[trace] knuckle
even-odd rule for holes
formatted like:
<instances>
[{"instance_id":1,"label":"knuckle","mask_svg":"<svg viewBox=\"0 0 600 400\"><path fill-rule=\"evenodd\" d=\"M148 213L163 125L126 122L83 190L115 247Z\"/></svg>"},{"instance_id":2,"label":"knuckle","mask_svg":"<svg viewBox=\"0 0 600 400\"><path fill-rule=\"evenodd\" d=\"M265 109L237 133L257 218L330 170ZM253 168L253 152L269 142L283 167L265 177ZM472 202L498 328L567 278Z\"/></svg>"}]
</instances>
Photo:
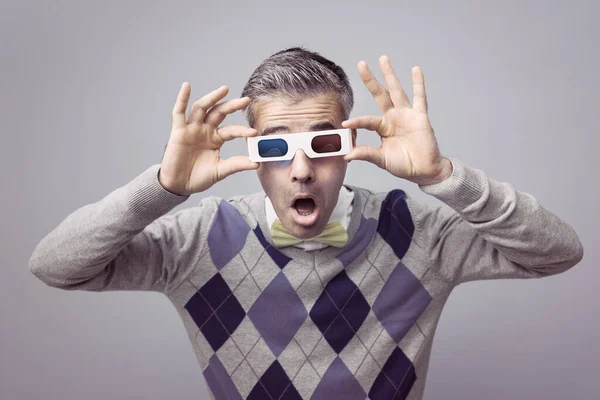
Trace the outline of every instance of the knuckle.
<instances>
[{"instance_id":1,"label":"knuckle","mask_svg":"<svg viewBox=\"0 0 600 400\"><path fill-rule=\"evenodd\" d=\"M196 101L195 101L193 105L195 107L205 110L206 107L204 99L200 99Z\"/></svg>"}]
</instances>

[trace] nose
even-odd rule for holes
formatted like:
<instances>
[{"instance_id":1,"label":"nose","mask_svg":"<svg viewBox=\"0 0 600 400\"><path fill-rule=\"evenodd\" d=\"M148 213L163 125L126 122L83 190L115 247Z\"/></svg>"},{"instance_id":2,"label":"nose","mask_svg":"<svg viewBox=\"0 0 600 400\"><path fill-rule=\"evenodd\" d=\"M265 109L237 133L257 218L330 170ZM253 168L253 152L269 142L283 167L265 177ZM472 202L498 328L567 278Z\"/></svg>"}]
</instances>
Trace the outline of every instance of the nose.
<instances>
[{"instance_id":1,"label":"nose","mask_svg":"<svg viewBox=\"0 0 600 400\"><path fill-rule=\"evenodd\" d=\"M315 174L314 167L310 158L305 154L303 150L299 149L295 153L291 166L291 173L292 181L295 182L297 181L301 183L315 181Z\"/></svg>"}]
</instances>

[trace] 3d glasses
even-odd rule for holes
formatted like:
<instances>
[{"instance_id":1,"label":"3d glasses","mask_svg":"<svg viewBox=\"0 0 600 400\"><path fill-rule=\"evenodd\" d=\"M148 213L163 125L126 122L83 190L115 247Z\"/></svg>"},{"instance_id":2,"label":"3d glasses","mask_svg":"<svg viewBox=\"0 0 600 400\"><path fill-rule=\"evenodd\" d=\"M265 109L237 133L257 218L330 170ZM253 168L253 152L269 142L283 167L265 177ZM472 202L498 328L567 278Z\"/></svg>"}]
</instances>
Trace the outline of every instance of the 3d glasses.
<instances>
[{"instance_id":1,"label":"3d glasses","mask_svg":"<svg viewBox=\"0 0 600 400\"><path fill-rule=\"evenodd\" d=\"M248 151L250 160L254 162L262 162L291 160L298 149L302 149L307 156L311 158L316 158L345 155L350 153L352 149L352 138L351 129L341 129L300 133L291 133L275 135L257 136L247 138Z\"/></svg>"}]
</instances>

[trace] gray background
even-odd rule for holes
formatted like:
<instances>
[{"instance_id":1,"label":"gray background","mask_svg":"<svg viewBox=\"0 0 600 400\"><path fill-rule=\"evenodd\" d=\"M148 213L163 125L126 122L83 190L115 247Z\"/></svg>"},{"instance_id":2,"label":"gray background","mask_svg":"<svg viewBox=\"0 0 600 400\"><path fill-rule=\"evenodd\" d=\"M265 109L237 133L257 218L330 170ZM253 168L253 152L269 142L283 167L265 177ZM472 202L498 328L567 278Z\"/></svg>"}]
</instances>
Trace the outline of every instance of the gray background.
<instances>
[{"instance_id":1,"label":"gray background","mask_svg":"<svg viewBox=\"0 0 600 400\"><path fill-rule=\"evenodd\" d=\"M0 399L120 399L207 398L204 380L182 323L166 296L145 292L67 292L47 287L28 272L27 263L36 244L75 209L97 201L159 161L170 133L171 111L182 82L191 82L192 101L223 84L230 85L229 98L238 97L250 73L267 56L288 46L303 45L332 59L347 71L355 91L356 104L352 116L379 113L375 103L359 78L355 64L364 58L381 78L377 63L379 55L388 54L408 94L412 98L411 66L419 65L424 72L431 119L442 152L535 196L538 201L574 227L584 244L584 261L564 274L538 280L479 281L462 285L452 293L441 318L434 343L425 399L585 399L598 398L599 316L597 304L598 260L598 109L598 3L593 1L389 1L384 3L305 1L294 4L247 2L179 2L19 1L0 2L0 96L2 195L0 314ZM403 189L426 203L440 204L409 182L400 180L365 162L352 162L345 182L377 190ZM261 190L255 171L236 174L204 193L224 197ZM224 156L244 154L243 140L225 145ZM378 145L375 132L359 131L358 143ZM196 194L174 211L196 205L204 194ZM235 113L225 123L245 123L241 113Z\"/></svg>"}]
</instances>

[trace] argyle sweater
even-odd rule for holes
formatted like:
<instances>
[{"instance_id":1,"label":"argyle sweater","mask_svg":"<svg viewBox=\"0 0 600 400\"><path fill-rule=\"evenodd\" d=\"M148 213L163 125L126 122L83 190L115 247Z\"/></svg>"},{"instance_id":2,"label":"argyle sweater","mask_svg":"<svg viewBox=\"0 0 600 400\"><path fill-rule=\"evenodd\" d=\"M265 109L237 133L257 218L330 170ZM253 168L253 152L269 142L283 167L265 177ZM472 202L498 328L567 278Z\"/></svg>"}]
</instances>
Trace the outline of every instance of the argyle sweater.
<instances>
[{"instance_id":1,"label":"argyle sweater","mask_svg":"<svg viewBox=\"0 0 600 400\"><path fill-rule=\"evenodd\" d=\"M453 288L463 282L483 279L538 278L560 273L580 262L584 250L573 228L539 204L533 196L516 190L513 186L490 179L483 172L452 158L453 175L440 183L419 188L450 206L450 210L417 202L401 189L378 193L351 185L344 185L355 193L348 231L349 241L345 247L307 251L294 247L274 248L265 216L264 192L224 199L207 195L196 206L166 214L189 197L168 192L158 183L158 163L94 204L85 205L69 215L36 246L29 263L30 272L49 286L69 290L105 291L114 290L144 290L164 293L181 316L211 394L217 399L422 399L434 333L444 305Z\"/></svg>"}]
</instances>

